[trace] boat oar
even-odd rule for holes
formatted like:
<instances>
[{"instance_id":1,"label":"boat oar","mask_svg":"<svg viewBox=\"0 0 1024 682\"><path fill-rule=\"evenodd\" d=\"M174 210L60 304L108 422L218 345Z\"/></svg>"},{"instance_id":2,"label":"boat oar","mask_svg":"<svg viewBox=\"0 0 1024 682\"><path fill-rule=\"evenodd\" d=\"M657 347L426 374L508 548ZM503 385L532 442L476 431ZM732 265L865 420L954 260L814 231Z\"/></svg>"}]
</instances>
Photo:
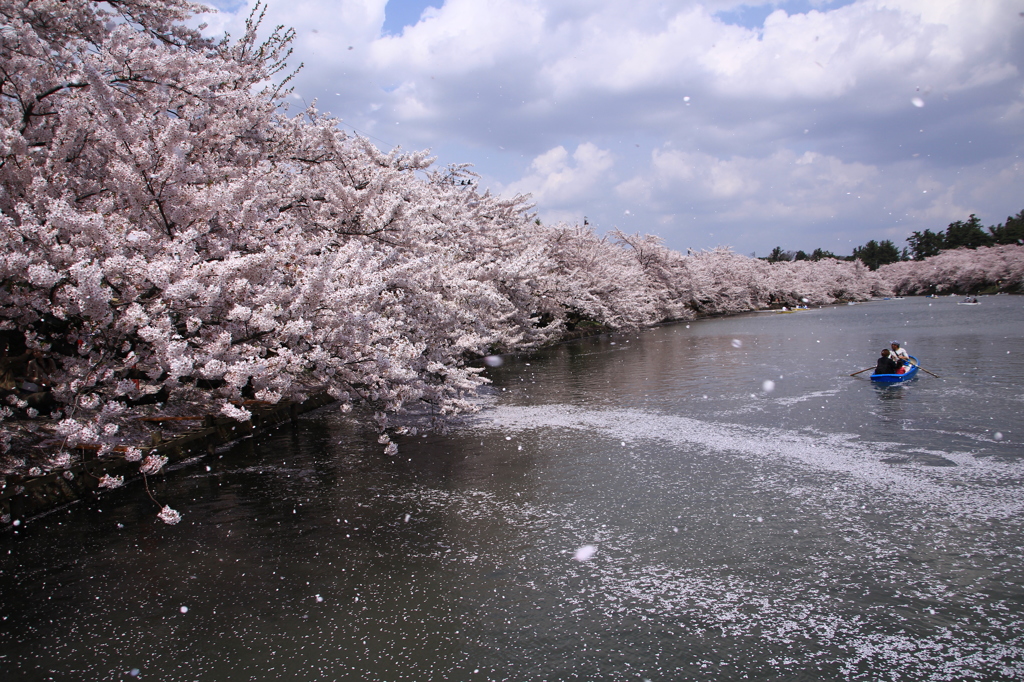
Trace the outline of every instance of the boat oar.
<instances>
[{"instance_id":1,"label":"boat oar","mask_svg":"<svg viewBox=\"0 0 1024 682\"><path fill-rule=\"evenodd\" d=\"M916 362L911 362L912 365L932 376L936 378L941 378L941 377L920 366L920 364Z\"/></svg>"},{"instance_id":2,"label":"boat oar","mask_svg":"<svg viewBox=\"0 0 1024 682\"><path fill-rule=\"evenodd\" d=\"M861 373L869 371L875 369L874 367L871 367L866 369L850 374L851 377L854 376L861 374Z\"/></svg>"}]
</instances>

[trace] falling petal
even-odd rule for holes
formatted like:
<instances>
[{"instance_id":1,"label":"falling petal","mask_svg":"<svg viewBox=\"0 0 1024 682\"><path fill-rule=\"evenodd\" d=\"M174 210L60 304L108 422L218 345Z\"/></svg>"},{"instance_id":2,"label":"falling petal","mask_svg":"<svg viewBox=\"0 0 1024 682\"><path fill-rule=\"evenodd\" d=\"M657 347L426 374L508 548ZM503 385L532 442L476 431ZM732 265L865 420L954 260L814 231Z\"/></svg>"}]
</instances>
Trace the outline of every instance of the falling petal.
<instances>
[{"instance_id":1,"label":"falling petal","mask_svg":"<svg viewBox=\"0 0 1024 682\"><path fill-rule=\"evenodd\" d=\"M772 392L775 388L775 382L771 380L765 380L762 384L762 390L767 393Z\"/></svg>"}]
</instances>

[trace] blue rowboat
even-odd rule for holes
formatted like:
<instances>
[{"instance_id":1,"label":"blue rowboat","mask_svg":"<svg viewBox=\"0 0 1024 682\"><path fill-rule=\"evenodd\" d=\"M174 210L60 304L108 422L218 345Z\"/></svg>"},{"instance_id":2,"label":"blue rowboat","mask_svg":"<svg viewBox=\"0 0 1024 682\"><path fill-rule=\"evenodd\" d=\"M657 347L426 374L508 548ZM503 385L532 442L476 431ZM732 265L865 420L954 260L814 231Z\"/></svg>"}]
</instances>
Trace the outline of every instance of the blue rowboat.
<instances>
[{"instance_id":1,"label":"blue rowboat","mask_svg":"<svg viewBox=\"0 0 1024 682\"><path fill-rule=\"evenodd\" d=\"M871 381L886 383L896 383L906 381L916 376L919 370L919 363L916 357L910 356L912 363L905 373L901 374L872 374L870 377Z\"/></svg>"}]
</instances>

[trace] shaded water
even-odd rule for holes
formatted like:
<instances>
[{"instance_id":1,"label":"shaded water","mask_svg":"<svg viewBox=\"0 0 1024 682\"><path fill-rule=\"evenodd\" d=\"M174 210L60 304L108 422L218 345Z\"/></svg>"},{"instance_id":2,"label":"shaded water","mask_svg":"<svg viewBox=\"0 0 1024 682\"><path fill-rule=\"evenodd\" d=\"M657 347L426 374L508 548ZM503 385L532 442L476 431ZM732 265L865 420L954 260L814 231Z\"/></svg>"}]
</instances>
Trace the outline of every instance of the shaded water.
<instances>
[{"instance_id":1,"label":"shaded water","mask_svg":"<svg viewBox=\"0 0 1024 682\"><path fill-rule=\"evenodd\" d=\"M781 315L761 313L587 340L508 361L495 371L486 409L445 436L404 437L397 457L385 457L373 434L328 408L272 434L170 472L155 484L157 498L185 513L180 526L164 526L137 485L35 521L0 539L0 667L6 679L313 680L818 680L1020 679L1024 675L1022 533L1024 298L999 295L975 307L955 306L955 299L885 301ZM908 384L883 388L847 374L868 366L894 337L942 379L922 374ZM595 549L588 562L573 559L584 545Z\"/></svg>"}]
</instances>

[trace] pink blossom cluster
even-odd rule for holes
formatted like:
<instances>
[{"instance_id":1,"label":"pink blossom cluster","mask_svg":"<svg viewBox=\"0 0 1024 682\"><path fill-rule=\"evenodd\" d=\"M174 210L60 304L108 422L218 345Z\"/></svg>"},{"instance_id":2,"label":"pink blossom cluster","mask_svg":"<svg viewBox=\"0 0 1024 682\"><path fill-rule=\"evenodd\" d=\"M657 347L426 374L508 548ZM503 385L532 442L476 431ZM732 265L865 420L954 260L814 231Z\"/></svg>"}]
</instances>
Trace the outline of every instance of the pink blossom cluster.
<instances>
[{"instance_id":1,"label":"pink blossom cluster","mask_svg":"<svg viewBox=\"0 0 1024 682\"><path fill-rule=\"evenodd\" d=\"M157 516L160 520L169 525L175 525L181 521L181 514L177 511L168 506L164 505L161 509Z\"/></svg>"},{"instance_id":2,"label":"pink blossom cluster","mask_svg":"<svg viewBox=\"0 0 1024 682\"><path fill-rule=\"evenodd\" d=\"M1020 290L1024 285L1024 246L1015 244L997 246L946 250L920 261L903 261L882 266L877 272L885 279L896 293L916 294L933 293L964 293L977 292L979 288L995 286L1003 290Z\"/></svg>"},{"instance_id":3,"label":"pink blossom cluster","mask_svg":"<svg viewBox=\"0 0 1024 682\"><path fill-rule=\"evenodd\" d=\"M392 416L412 405L425 405L440 419L474 408L469 399L485 380L472 361L485 355L539 346L579 329L627 329L704 314L739 312L773 304L824 303L890 293L889 279L858 264L833 260L769 263L721 249L681 254L651 235L595 234L589 227L540 224L526 197L501 198L478 190L468 166L434 168L426 153L382 152L364 138L347 135L313 106L291 115L286 108L290 30L276 30L261 44L255 16L238 42L206 40L184 23L200 10L184 0L32 0L0 0L0 50L5 67L0 90L0 334L9 354L22 353L37 374L11 380L3 420L42 416L55 420L63 447L83 443L130 444L121 426L142 404L187 405L244 420L251 415L241 401L303 400L314 392L328 392L346 412L357 401L372 407L382 432ZM38 408L21 395L38 382L49 403ZM126 459L138 462L142 453L130 447ZM160 470L149 458L142 470ZM6 429L0 448L11 449Z\"/></svg>"}]
</instances>

